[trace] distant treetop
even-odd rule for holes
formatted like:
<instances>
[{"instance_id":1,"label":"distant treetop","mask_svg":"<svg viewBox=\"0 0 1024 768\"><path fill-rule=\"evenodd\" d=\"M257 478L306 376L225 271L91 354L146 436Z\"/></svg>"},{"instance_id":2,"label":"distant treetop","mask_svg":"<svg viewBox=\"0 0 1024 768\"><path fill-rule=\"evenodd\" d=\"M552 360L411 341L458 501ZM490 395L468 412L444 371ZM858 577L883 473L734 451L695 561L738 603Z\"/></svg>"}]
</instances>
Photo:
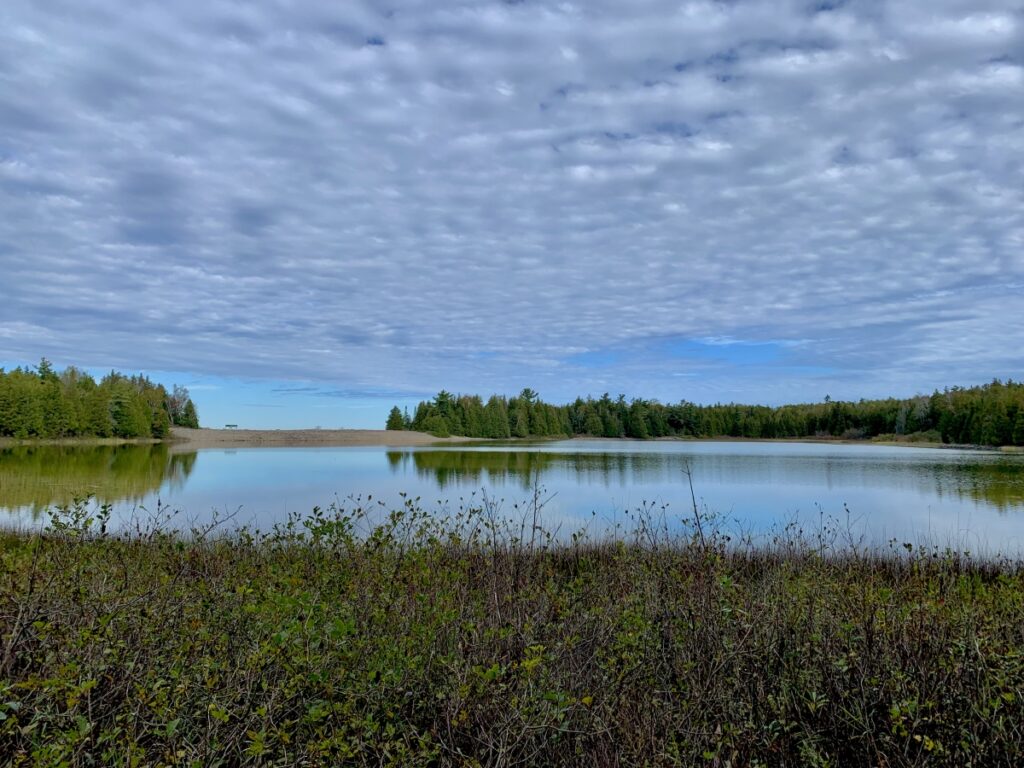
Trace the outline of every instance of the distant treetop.
<instances>
[{"instance_id":1,"label":"distant treetop","mask_svg":"<svg viewBox=\"0 0 1024 768\"><path fill-rule=\"evenodd\" d=\"M1024 445L1024 384L996 380L988 384L969 388L958 387L906 399L861 400L857 402L837 401L827 394L823 403L787 405L777 407L735 404L699 405L685 401L667 405L654 400L611 398L607 392L599 398L580 398L567 405L551 405L540 400L537 392L527 387L514 397L492 396L485 403L481 397L440 392L433 400L421 402L406 427L440 436L457 435L485 438L582 435L601 437L655 438L667 436L773 438L830 437L854 439L890 435L895 439L917 438L936 442L983 445ZM402 418L396 406L388 417L388 429Z\"/></svg>"}]
</instances>

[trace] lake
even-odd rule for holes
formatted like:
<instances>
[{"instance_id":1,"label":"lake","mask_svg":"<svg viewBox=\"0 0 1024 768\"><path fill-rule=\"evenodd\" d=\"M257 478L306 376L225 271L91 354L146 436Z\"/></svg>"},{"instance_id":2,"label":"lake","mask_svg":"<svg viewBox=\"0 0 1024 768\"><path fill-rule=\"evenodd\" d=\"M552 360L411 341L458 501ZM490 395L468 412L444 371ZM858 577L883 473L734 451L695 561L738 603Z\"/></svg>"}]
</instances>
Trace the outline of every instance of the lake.
<instances>
[{"instance_id":1,"label":"lake","mask_svg":"<svg viewBox=\"0 0 1024 768\"><path fill-rule=\"evenodd\" d=\"M592 535L633 526L637 509L647 503L672 527L693 512L686 470L690 469L699 506L732 533L764 534L795 522L811 529L827 519L877 545L891 540L923 541L992 553L1024 553L1024 456L996 452L862 445L779 442L643 442L574 440L531 444L418 447L257 448L179 453L165 445L100 447L24 446L0 450L0 504L10 525L37 525L47 508L86 494L113 505L116 521L145 516L161 505L179 512L178 524L208 520L214 512L234 514L232 525L243 523L266 529L295 512L304 513L316 506L367 504L400 505L402 491L439 515L487 498L500 501L503 515L521 515L537 487L542 489L544 527L563 537L585 526Z\"/></svg>"}]
</instances>

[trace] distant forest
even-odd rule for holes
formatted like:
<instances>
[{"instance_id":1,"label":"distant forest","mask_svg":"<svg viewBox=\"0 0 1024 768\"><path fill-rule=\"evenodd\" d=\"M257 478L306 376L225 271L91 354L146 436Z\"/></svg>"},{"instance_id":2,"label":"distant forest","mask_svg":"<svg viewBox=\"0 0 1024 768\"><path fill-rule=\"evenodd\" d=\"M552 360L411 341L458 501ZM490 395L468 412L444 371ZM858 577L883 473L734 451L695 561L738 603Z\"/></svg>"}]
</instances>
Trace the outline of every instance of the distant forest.
<instances>
[{"instance_id":1,"label":"distant forest","mask_svg":"<svg viewBox=\"0 0 1024 768\"><path fill-rule=\"evenodd\" d=\"M861 400L856 402L834 401L827 397L824 402L773 407L732 404L699 405L684 401L673 405L642 399L626 400L625 396L577 399L572 404L556 406L541 401L535 391L528 389L513 397L491 396L486 402L480 397L440 392L433 400L420 402L413 416L394 407L389 414L387 429L412 429L440 436L454 435L487 438L575 435L603 437L655 438L673 436L690 437L798 438L817 437L860 439L887 437L959 444L990 445L1024 445L1024 383L994 381L990 384L968 388L957 387L907 399Z\"/></svg>"},{"instance_id":2,"label":"distant forest","mask_svg":"<svg viewBox=\"0 0 1024 768\"><path fill-rule=\"evenodd\" d=\"M17 368L8 372L0 368L0 437L30 438L97 437L137 438L163 438L169 435L171 426L199 427L198 414L186 388L175 386L171 392L143 376L127 376L114 372L107 374L98 384L90 375L71 366L59 373L43 358L37 369Z\"/></svg>"}]
</instances>

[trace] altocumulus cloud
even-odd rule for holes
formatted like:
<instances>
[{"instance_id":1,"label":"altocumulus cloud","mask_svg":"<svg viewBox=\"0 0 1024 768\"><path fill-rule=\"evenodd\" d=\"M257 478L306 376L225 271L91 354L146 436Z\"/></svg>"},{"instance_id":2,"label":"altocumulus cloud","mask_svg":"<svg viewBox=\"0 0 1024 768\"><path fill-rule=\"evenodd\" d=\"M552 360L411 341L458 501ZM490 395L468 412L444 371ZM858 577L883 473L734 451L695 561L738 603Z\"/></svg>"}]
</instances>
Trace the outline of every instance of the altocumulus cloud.
<instances>
[{"instance_id":1,"label":"altocumulus cloud","mask_svg":"<svg viewBox=\"0 0 1024 768\"><path fill-rule=\"evenodd\" d=\"M285 3L4 0L0 19L0 361L32 361L43 353L63 363L317 382L328 392L512 391L529 383L551 398L606 390L666 398L782 400L901 392L1021 373L1024 341L1024 4L1018 0L809 0L516 2Z\"/></svg>"}]
</instances>

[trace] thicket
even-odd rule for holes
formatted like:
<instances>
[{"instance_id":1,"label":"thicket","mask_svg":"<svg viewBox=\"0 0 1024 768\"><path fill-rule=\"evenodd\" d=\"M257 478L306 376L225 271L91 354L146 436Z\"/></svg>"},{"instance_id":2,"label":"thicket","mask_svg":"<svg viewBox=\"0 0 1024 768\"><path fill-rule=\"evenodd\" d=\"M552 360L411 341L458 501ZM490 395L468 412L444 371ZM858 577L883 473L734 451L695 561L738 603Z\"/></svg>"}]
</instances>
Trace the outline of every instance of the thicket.
<instances>
[{"instance_id":1,"label":"thicket","mask_svg":"<svg viewBox=\"0 0 1024 768\"><path fill-rule=\"evenodd\" d=\"M582 399L560 406L544 403L531 388L513 397L491 396L485 403L481 397L440 392L433 400L419 403L411 420L394 408L388 420L389 428L409 428L441 436L454 435L488 438L571 435L606 437L652 438L669 436L770 438L839 437L851 439L885 437L900 439L912 437L946 443L988 445L1024 445L1024 383L995 381L986 385L968 388L957 387L907 399L832 401L774 407L736 404L699 405L684 401L677 404L664 404L651 400L603 397Z\"/></svg>"},{"instance_id":2,"label":"thicket","mask_svg":"<svg viewBox=\"0 0 1024 768\"><path fill-rule=\"evenodd\" d=\"M145 524L118 535L107 532L107 514L82 504L56 512L48 529L0 536L0 753L8 765L365 765L752 766L763 765L1018 766L1024 762L1024 572L1016 561L976 561L953 552L899 545L884 553L868 552L827 525L811 533L789 530L759 544L731 541L696 515L673 537L654 509L637 510L634 534L621 539L551 541L535 502L522 520L489 503L439 519L411 502L389 515L367 508L315 512L261 535L243 531L221 536L209 527L183 537Z\"/></svg>"},{"instance_id":3,"label":"thicket","mask_svg":"<svg viewBox=\"0 0 1024 768\"><path fill-rule=\"evenodd\" d=\"M113 371L97 382L88 374L71 366L59 374L44 358L36 369L16 368L8 372L0 368L0 437L28 438L101 437L134 438L165 438L173 425L198 428L199 424L197 411L186 388L175 386L171 392L142 375L129 377Z\"/></svg>"}]
</instances>

